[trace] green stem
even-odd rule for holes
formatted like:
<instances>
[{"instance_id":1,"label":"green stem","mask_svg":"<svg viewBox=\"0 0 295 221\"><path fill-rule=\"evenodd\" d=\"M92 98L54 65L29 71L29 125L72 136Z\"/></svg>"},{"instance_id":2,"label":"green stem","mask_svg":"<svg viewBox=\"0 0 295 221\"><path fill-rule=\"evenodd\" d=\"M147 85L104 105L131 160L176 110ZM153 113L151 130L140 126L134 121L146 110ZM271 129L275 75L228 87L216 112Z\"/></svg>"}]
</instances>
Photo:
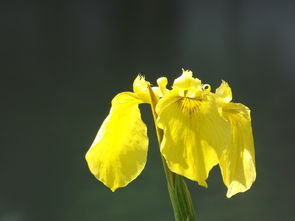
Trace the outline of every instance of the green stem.
<instances>
[{"instance_id":1,"label":"green stem","mask_svg":"<svg viewBox=\"0 0 295 221\"><path fill-rule=\"evenodd\" d=\"M163 156L161 155L163 166L165 173L166 179L167 181L169 194L173 209L175 218L176 221L195 221L195 213L194 208L189 191L185 182L182 176L176 174L170 171L165 160ZM155 110L156 105L158 101L158 99L153 92L149 84L148 88L150 95L151 105L157 136L158 142L160 147L163 137L163 130L157 127L156 122L157 118L157 114Z\"/></svg>"}]
</instances>

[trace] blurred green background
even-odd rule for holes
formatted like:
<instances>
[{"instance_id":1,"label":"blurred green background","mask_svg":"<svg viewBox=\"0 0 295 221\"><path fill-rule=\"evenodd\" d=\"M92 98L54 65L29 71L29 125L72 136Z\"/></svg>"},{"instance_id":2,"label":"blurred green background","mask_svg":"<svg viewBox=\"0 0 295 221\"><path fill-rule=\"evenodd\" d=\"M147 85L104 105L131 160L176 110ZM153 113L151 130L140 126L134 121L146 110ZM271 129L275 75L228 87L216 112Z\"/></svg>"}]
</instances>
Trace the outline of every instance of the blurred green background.
<instances>
[{"instance_id":1,"label":"blurred green background","mask_svg":"<svg viewBox=\"0 0 295 221\"><path fill-rule=\"evenodd\" d=\"M241 102L251 108L256 150L257 170L257 180L249 191L229 199L225 197L226 189L222 182L219 169L213 169L208 180L209 188L205 189L192 182L188 182L196 208L199 220L270 220L295 220L294 205L295 194L294 159L294 129L295 37L295 9L293 1L157 1L153 0L135 1L4 1L1 8L1 117L0 192L0 221L60 221L173 220L173 215L168 195L149 107L143 104L142 111L143 119L148 124L150 141L147 165L142 174L128 186L113 193L93 177L88 170L84 157L95 136L100 125L109 112L111 99L119 92L132 90L132 82L138 73L142 73L154 84L159 76L168 76L170 83L181 74L181 68L191 69L198 78L216 88L223 79L229 82L232 88L235 102Z\"/></svg>"}]
</instances>

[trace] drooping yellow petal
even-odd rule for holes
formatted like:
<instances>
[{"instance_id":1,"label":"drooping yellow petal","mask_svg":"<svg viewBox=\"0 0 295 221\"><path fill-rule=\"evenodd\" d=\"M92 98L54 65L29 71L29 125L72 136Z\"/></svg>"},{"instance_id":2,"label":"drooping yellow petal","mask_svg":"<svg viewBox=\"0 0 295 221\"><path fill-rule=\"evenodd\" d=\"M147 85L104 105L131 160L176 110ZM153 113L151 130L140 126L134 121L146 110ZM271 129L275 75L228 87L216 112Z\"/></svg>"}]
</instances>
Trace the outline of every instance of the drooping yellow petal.
<instances>
[{"instance_id":1,"label":"drooping yellow petal","mask_svg":"<svg viewBox=\"0 0 295 221\"><path fill-rule=\"evenodd\" d=\"M221 85L217 88L215 93L223 102L227 103L231 101L232 99L232 93L231 89L228 84L228 83L222 80L222 81Z\"/></svg>"},{"instance_id":2,"label":"drooping yellow petal","mask_svg":"<svg viewBox=\"0 0 295 221\"><path fill-rule=\"evenodd\" d=\"M172 90L165 95L159 102L156 108L158 115L157 126L164 130L164 136L161 145L161 152L165 159L170 170L176 173L198 182L201 186L207 186L206 180L212 167L218 163L218 156L220 156L229 139L229 128L228 124L220 115L218 111L217 105L213 96L206 95L193 98L179 96L179 90Z\"/></svg>"},{"instance_id":3,"label":"drooping yellow petal","mask_svg":"<svg viewBox=\"0 0 295 221\"><path fill-rule=\"evenodd\" d=\"M228 146L223 153L220 159L220 166L223 178L224 184L228 187L227 196L229 198L235 194L240 192L244 192L249 189L256 178L255 160L254 145L251 124L250 114L250 110L245 106L241 104L235 103L228 103L223 105L223 111L224 115L228 120L230 124L231 128L231 140Z\"/></svg>"},{"instance_id":4,"label":"drooping yellow petal","mask_svg":"<svg viewBox=\"0 0 295 221\"><path fill-rule=\"evenodd\" d=\"M134 93L128 92L124 92L117 95L112 102L112 107L108 116L103 123L94 141L86 155L86 159L90 170L97 179L101 181L113 191L120 187L124 187L138 176L145 166L147 155L148 139L146 126L142 120L138 104L142 102Z\"/></svg>"}]
</instances>

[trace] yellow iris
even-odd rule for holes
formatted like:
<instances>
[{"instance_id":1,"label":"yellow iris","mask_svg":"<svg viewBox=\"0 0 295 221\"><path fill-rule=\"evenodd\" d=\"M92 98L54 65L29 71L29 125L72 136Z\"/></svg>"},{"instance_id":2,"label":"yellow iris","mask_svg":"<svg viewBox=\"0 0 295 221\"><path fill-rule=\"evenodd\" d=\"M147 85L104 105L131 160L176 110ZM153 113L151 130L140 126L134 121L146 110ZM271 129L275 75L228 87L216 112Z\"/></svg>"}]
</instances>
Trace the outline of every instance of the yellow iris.
<instances>
[{"instance_id":1,"label":"yellow iris","mask_svg":"<svg viewBox=\"0 0 295 221\"><path fill-rule=\"evenodd\" d=\"M219 164L222 172L224 182L228 189L227 197L230 197L239 192L243 192L250 188L255 179L255 169L254 150L249 109L241 104L231 103L231 89L224 81L214 94L210 92L210 86L202 84L200 80L192 77L192 71L183 71L182 75L175 80L171 90L166 89L167 78L158 78L158 87L154 87L152 91L147 89L151 85L142 77L138 76L133 83L133 92L124 92L117 95L113 100L110 112L100 128L94 141L86 155L86 159L90 170L95 177L101 181L113 191L128 184L140 174L144 167L146 162L148 144L147 129L142 119L138 105L142 103L151 103L150 97L152 92L158 97L159 101L156 105L157 120L156 124L163 132L163 139L160 146L160 151L166 162L169 169L173 172L195 181L201 185L207 187L206 180L212 167Z\"/></svg>"}]
</instances>

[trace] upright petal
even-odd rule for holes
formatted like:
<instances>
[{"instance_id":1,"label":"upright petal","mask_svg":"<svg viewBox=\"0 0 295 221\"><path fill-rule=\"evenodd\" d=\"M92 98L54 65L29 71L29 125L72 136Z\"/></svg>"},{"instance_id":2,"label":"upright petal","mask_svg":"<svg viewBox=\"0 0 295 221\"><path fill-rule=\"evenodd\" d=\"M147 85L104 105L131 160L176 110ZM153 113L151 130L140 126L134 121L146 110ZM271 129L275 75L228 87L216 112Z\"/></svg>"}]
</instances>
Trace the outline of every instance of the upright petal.
<instances>
[{"instance_id":1,"label":"upright petal","mask_svg":"<svg viewBox=\"0 0 295 221\"><path fill-rule=\"evenodd\" d=\"M152 87L152 90L155 95L160 99L161 98L165 95L168 90L166 86L167 86L168 82L167 78L165 77L161 77L157 79L157 83L159 85L157 86Z\"/></svg>"},{"instance_id":2,"label":"upright petal","mask_svg":"<svg viewBox=\"0 0 295 221\"><path fill-rule=\"evenodd\" d=\"M166 92L167 90L168 79L165 77L161 77L157 79L157 83L162 93L163 96Z\"/></svg>"},{"instance_id":3,"label":"upright petal","mask_svg":"<svg viewBox=\"0 0 295 221\"><path fill-rule=\"evenodd\" d=\"M135 94L130 92L124 92L117 95L112 102L112 107L108 116L103 123L94 141L86 155L86 159L90 170L97 179L101 181L113 191L120 187L124 187L138 176L145 166L147 155L148 139L146 126L141 119L141 115L138 106L141 102Z\"/></svg>"},{"instance_id":4,"label":"upright petal","mask_svg":"<svg viewBox=\"0 0 295 221\"><path fill-rule=\"evenodd\" d=\"M174 89L179 89L181 88L183 90L188 90L192 89L197 90L201 90L201 82L198 78L194 78L192 77L193 75L192 71L186 70L183 69L183 72L181 76L176 79L175 80L173 86Z\"/></svg>"},{"instance_id":5,"label":"upright petal","mask_svg":"<svg viewBox=\"0 0 295 221\"><path fill-rule=\"evenodd\" d=\"M145 80L144 76L140 75L138 75L134 81L133 84L133 90L138 97L145 103L149 103L150 101L149 96L148 85L150 84L149 82Z\"/></svg>"},{"instance_id":6,"label":"upright petal","mask_svg":"<svg viewBox=\"0 0 295 221\"><path fill-rule=\"evenodd\" d=\"M229 123L230 123L232 136L229 145L225 150L222 155L220 159L220 165L223 178L225 184L228 188L227 195L228 198L239 192L244 192L249 189L256 178L255 160L254 145L251 124L250 114L250 110L245 106L241 104L235 103L228 103L223 105L223 112Z\"/></svg>"},{"instance_id":7,"label":"upright petal","mask_svg":"<svg viewBox=\"0 0 295 221\"><path fill-rule=\"evenodd\" d=\"M232 93L231 89L228 84L227 82L223 81L222 81L221 85L216 89L216 93L215 93L223 102L227 103L231 101L232 99Z\"/></svg>"},{"instance_id":8,"label":"upright petal","mask_svg":"<svg viewBox=\"0 0 295 221\"><path fill-rule=\"evenodd\" d=\"M184 97L179 96L179 92L176 90L172 90L165 95L159 102L156 109L158 116L157 125L164 130L164 136L161 145L161 152L165 159L170 170L176 173L198 182L201 186L207 186L206 180L212 167L218 163L218 156L220 156L229 139L229 129L228 124L220 115L213 96L208 95L194 98Z\"/></svg>"}]
</instances>

